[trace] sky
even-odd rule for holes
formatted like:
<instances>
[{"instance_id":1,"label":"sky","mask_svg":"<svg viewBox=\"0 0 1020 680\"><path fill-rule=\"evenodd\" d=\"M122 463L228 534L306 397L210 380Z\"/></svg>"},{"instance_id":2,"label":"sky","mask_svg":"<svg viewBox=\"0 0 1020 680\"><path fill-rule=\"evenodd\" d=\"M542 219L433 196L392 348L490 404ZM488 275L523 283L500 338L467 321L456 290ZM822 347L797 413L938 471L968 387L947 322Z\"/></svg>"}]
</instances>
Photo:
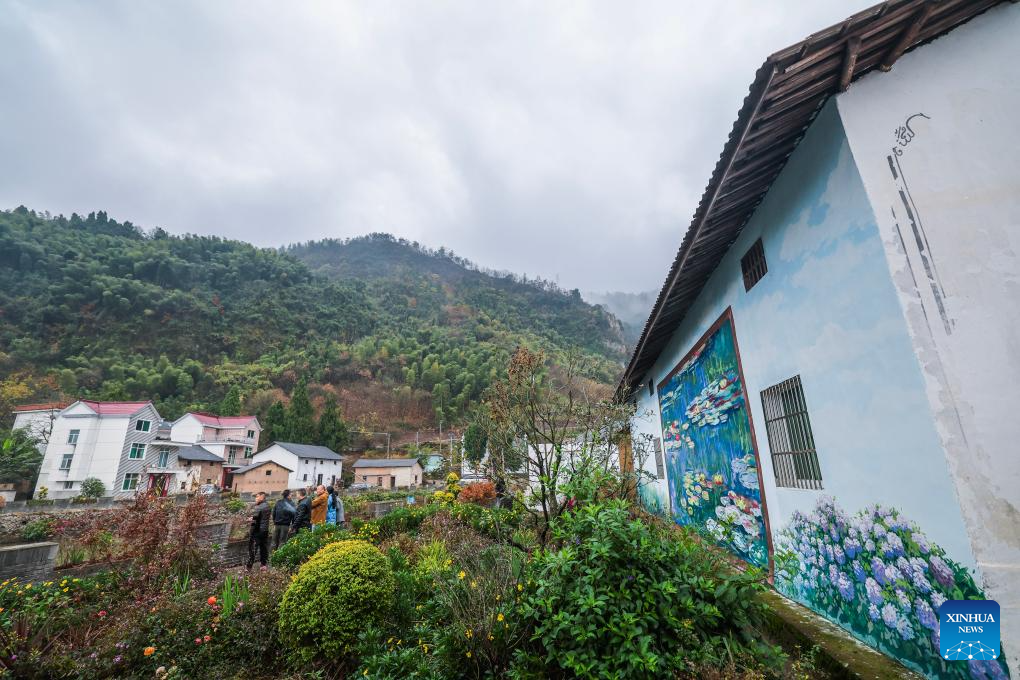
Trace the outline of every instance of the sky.
<instances>
[{"instance_id":1,"label":"sky","mask_svg":"<svg viewBox=\"0 0 1020 680\"><path fill-rule=\"evenodd\" d=\"M213 234L273 247L292 242L386 232L451 250L486 267L536 275L582 290L635 292L660 288L758 66L771 54L872 4L853 0L570 2L487 0L269 2L242 0L50 2L46 0L0 1L0 210L23 206L55 214L106 210L111 217L177 233Z\"/></svg>"}]
</instances>

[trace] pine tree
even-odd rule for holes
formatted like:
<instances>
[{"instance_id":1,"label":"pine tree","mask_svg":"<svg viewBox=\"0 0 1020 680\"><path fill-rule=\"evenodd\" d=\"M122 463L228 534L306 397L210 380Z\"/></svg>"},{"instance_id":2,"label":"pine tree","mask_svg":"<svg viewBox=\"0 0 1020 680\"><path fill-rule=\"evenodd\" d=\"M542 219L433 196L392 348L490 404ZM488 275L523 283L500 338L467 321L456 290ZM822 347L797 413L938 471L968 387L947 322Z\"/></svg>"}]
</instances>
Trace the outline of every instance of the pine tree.
<instances>
[{"instance_id":1,"label":"pine tree","mask_svg":"<svg viewBox=\"0 0 1020 680\"><path fill-rule=\"evenodd\" d=\"M263 428L260 435L259 450L265 449L272 443L276 441L286 441L286 412L284 406L280 401L275 401L268 410L263 422Z\"/></svg>"},{"instance_id":2,"label":"pine tree","mask_svg":"<svg viewBox=\"0 0 1020 680\"><path fill-rule=\"evenodd\" d=\"M483 427L476 422L472 422L466 429L464 433L464 450L466 458L475 465L479 464L483 458L487 447L487 436Z\"/></svg>"},{"instance_id":3,"label":"pine tree","mask_svg":"<svg viewBox=\"0 0 1020 680\"><path fill-rule=\"evenodd\" d=\"M336 400L331 394L325 402L323 410L318 422L317 431L318 443L338 453L342 453L349 444L350 436L348 428L340 414Z\"/></svg>"},{"instance_id":4,"label":"pine tree","mask_svg":"<svg viewBox=\"0 0 1020 680\"><path fill-rule=\"evenodd\" d=\"M314 443L316 435L316 424L313 409L307 393L307 382L302 378L295 387L292 393L286 416L286 440L296 443Z\"/></svg>"},{"instance_id":5,"label":"pine tree","mask_svg":"<svg viewBox=\"0 0 1020 680\"><path fill-rule=\"evenodd\" d=\"M224 416L237 416L241 415L241 396L239 386L233 385L224 397L219 406L219 415Z\"/></svg>"}]
</instances>

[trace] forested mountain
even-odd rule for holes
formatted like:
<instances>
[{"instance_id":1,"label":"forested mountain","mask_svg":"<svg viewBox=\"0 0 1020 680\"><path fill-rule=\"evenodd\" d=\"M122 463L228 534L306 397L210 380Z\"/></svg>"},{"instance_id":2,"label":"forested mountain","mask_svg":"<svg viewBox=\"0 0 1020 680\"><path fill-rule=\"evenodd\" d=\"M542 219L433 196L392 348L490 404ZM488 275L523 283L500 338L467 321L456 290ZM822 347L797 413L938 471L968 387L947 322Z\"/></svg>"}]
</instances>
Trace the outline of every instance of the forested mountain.
<instances>
[{"instance_id":1,"label":"forested mountain","mask_svg":"<svg viewBox=\"0 0 1020 680\"><path fill-rule=\"evenodd\" d=\"M346 415L367 428L427 427L442 419L448 426L461 420L520 342L554 355L580 350L592 357L596 379L613 382L624 355L619 322L607 312L545 282L483 272L445 250L434 251L385 235L304 244L277 251L215 237L173 236L158 228L147 233L128 222L115 222L104 213L54 218L20 208L0 214L0 407L6 416L12 403L51 398L153 399L164 416L173 417L188 409L216 409L231 387L238 386L245 410L263 414L304 378L314 403L335 395Z\"/></svg>"},{"instance_id":2,"label":"forested mountain","mask_svg":"<svg viewBox=\"0 0 1020 680\"><path fill-rule=\"evenodd\" d=\"M659 292L654 290L636 293L618 292L587 292L583 294L585 300L594 305L601 305L621 321L628 350L632 350L638 341Z\"/></svg>"}]
</instances>

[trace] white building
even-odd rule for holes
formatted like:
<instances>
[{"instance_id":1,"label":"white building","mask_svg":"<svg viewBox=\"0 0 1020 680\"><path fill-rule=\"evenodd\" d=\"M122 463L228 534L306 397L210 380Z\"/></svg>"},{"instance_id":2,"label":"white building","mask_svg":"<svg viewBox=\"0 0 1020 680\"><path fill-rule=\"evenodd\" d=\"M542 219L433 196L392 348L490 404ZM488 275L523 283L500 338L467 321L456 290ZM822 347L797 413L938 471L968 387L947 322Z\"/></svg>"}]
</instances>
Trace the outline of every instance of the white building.
<instances>
[{"instance_id":1,"label":"white building","mask_svg":"<svg viewBox=\"0 0 1020 680\"><path fill-rule=\"evenodd\" d=\"M63 409L55 416L36 487L36 496L41 487L48 487L50 498L69 498L79 495L82 481L93 476L103 482L108 494L133 494L138 487L146 488L148 468L158 469L169 465L169 454L149 446L155 439L161 418L151 402L103 402L80 400Z\"/></svg>"},{"instance_id":2,"label":"white building","mask_svg":"<svg viewBox=\"0 0 1020 680\"><path fill-rule=\"evenodd\" d=\"M222 458L228 468L239 467L250 464L261 433L261 427L256 417L251 415L231 416L219 416L202 412L189 412L172 423L171 432L171 440L194 443Z\"/></svg>"},{"instance_id":3,"label":"white building","mask_svg":"<svg viewBox=\"0 0 1020 680\"><path fill-rule=\"evenodd\" d=\"M15 419L11 430L22 429L26 430L39 441L39 451L44 454L53 428L53 424L59 412L68 406L67 402L62 403L52 402L54 403L28 404L15 407L14 412Z\"/></svg>"},{"instance_id":4,"label":"white building","mask_svg":"<svg viewBox=\"0 0 1020 680\"><path fill-rule=\"evenodd\" d=\"M324 446L281 442L275 442L264 450L254 455L251 463L272 461L292 471L288 480L288 488L315 486L319 484L334 485L341 479L343 464L342 458L339 454Z\"/></svg>"}]
</instances>

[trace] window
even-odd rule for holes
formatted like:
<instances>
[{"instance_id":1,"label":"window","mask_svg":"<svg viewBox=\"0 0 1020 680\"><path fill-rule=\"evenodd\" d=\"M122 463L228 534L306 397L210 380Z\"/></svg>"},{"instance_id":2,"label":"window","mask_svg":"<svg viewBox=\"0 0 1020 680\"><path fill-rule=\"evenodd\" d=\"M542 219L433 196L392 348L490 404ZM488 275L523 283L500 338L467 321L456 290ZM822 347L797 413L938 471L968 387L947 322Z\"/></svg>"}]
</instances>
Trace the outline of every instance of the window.
<instances>
[{"instance_id":1,"label":"window","mask_svg":"<svg viewBox=\"0 0 1020 680\"><path fill-rule=\"evenodd\" d=\"M777 486L813 489L822 489L822 478L800 376L796 376L765 390L761 393L768 437L776 479Z\"/></svg>"},{"instance_id":2,"label":"window","mask_svg":"<svg viewBox=\"0 0 1020 680\"><path fill-rule=\"evenodd\" d=\"M63 489L68 490L74 489L73 488L74 482L72 481L64 481L63 484Z\"/></svg>"},{"instance_id":3,"label":"window","mask_svg":"<svg viewBox=\"0 0 1020 680\"><path fill-rule=\"evenodd\" d=\"M767 265L762 242L759 238L741 259L741 268L746 292L749 291L767 272Z\"/></svg>"},{"instance_id":4,"label":"window","mask_svg":"<svg viewBox=\"0 0 1020 680\"><path fill-rule=\"evenodd\" d=\"M247 459L248 458L252 457L252 447L245 447L244 451L244 455Z\"/></svg>"},{"instance_id":5,"label":"window","mask_svg":"<svg viewBox=\"0 0 1020 680\"><path fill-rule=\"evenodd\" d=\"M137 420L135 426L135 430L142 432L149 432L151 424L151 421L147 420Z\"/></svg>"},{"instance_id":6,"label":"window","mask_svg":"<svg viewBox=\"0 0 1020 680\"><path fill-rule=\"evenodd\" d=\"M80 433L80 429L73 429L69 431L67 443L72 445L77 443Z\"/></svg>"},{"instance_id":7,"label":"window","mask_svg":"<svg viewBox=\"0 0 1020 680\"><path fill-rule=\"evenodd\" d=\"M254 439L256 434L254 430L248 430L247 433L247 438L252 439Z\"/></svg>"},{"instance_id":8,"label":"window","mask_svg":"<svg viewBox=\"0 0 1020 680\"><path fill-rule=\"evenodd\" d=\"M207 478L206 482L207 484L211 484L212 482L212 478Z\"/></svg>"},{"instance_id":9,"label":"window","mask_svg":"<svg viewBox=\"0 0 1020 680\"><path fill-rule=\"evenodd\" d=\"M70 470L73 458L73 454L64 454L62 457L59 469L65 471Z\"/></svg>"},{"instance_id":10,"label":"window","mask_svg":"<svg viewBox=\"0 0 1020 680\"><path fill-rule=\"evenodd\" d=\"M271 469L267 469L265 473L266 476L271 476L272 472L272 470Z\"/></svg>"},{"instance_id":11,"label":"window","mask_svg":"<svg viewBox=\"0 0 1020 680\"><path fill-rule=\"evenodd\" d=\"M122 491L131 491L136 489L137 487L139 477L139 473L127 473L124 478L122 486Z\"/></svg>"},{"instance_id":12,"label":"window","mask_svg":"<svg viewBox=\"0 0 1020 680\"><path fill-rule=\"evenodd\" d=\"M306 464L306 466L309 462L308 460L304 460L304 464Z\"/></svg>"},{"instance_id":13,"label":"window","mask_svg":"<svg viewBox=\"0 0 1020 680\"><path fill-rule=\"evenodd\" d=\"M308 475L306 472L303 476L303 481L307 482L308 480Z\"/></svg>"},{"instance_id":14,"label":"window","mask_svg":"<svg viewBox=\"0 0 1020 680\"><path fill-rule=\"evenodd\" d=\"M654 451L655 456L656 476L657 479L665 479L662 441L659 437L655 437L653 441Z\"/></svg>"},{"instance_id":15,"label":"window","mask_svg":"<svg viewBox=\"0 0 1020 680\"><path fill-rule=\"evenodd\" d=\"M157 467L162 468L167 468L169 461L169 449L164 447L159 449L158 459L157 463Z\"/></svg>"},{"instance_id":16,"label":"window","mask_svg":"<svg viewBox=\"0 0 1020 680\"><path fill-rule=\"evenodd\" d=\"M233 448L229 449L227 464L234 464L235 462L236 453L234 449Z\"/></svg>"},{"instance_id":17,"label":"window","mask_svg":"<svg viewBox=\"0 0 1020 680\"><path fill-rule=\"evenodd\" d=\"M141 443L132 443L129 453L129 459L140 459L144 458L145 449L146 445Z\"/></svg>"}]
</instances>

